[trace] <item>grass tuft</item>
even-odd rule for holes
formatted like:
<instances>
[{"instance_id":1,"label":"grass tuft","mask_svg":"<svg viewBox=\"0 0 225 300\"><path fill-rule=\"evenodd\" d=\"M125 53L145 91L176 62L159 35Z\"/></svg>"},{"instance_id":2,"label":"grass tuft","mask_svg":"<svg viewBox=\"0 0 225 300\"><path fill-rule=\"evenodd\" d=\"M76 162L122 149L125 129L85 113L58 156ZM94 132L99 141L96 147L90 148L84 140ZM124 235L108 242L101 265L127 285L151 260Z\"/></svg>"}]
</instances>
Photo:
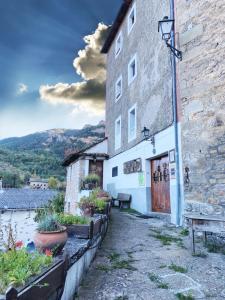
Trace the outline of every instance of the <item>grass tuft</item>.
<instances>
[{"instance_id":1,"label":"grass tuft","mask_svg":"<svg viewBox=\"0 0 225 300\"><path fill-rule=\"evenodd\" d=\"M153 282L159 282L160 281L158 276L156 274L152 273L148 273L148 278Z\"/></svg>"},{"instance_id":2,"label":"grass tuft","mask_svg":"<svg viewBox=\"0 0 225 300\"><path fill-rule=\"evenodd\" d=\"M188 270L186 270L188 269L181 266L176 265L172 263L169 267L169 269L174 270L176 272L183 273L187 273Z\"/></svg>"},{"instance_id":3,"label":"grass tuft","mask_svg":"<svg viewBox=\"0 0 225 300\"><path fill-rule=\"evenodd\" d=\"M168 289L169 287L167 283L164 283L162 282L158 284L157 287L163 289Z\"/></svg>"},{"instance_id":4,"label":"grass tuft","mask_svg":"<svg viewBox=\"0 0 225 300\"><path fill-rule=\"evenodd\" d=\"M97 270L101 270L102 271L107 272L111 270L111 267L107 265L102 264L98 264L96 267Z\"/></svg>"},{"instance_id":5,"label":"grass tuft","mask_svg":"<svg viewBox=\"0 0 225 300\"><path fill-rule=\"evenodd\" d=\"M191 294L185 295L182 293L177 293L176 296L179 300L194 300L195 299Z\"/></svg>"},{"instance_id":6,"label":"grass tuft","mask_svg":"<svg viewBox=\"0 0 225 300\"><path fill-rule=\"evenodd\" d=\"M114 252L112 253L108 256L108 257L111 262L115 261L119 259L120 255L119 253Z\"/></svg>"},{"instance_id":7,"label":"grass tuft","mask_svg":"<svg viewBox=\"0 0 225 300\"><path fill-rule=\"evenodd\" d=\"M182 239L177 237L175 237L165 234L158 233L155 235L151 235L155 238L161 241L163 245L171 245L172 242L179 243L177 242L182 242Z\"/></svg>"},{"instance_id":8,"label":"grass tuft","mask_svg":"<svg viewBox=\"0 0 225 300\"><path fill-rule=\"evenodd\" d=\"M184 236L188 236L189 234L189 230L186 228L185 228L181 230L180 235Z\"/></svg>"},{"instance_id":9,"label":"grass tuft","mask_svg":"<svg viewBox=\"0 0 225 300\"><path fill-rule=\"evenodd\" d=\"M120 261L116 261L112 264L112 268L115 269L125 269L133 271L134 271L138 270L130 264L134 262L134 260L122 260Z\"/></svg>"}]
</instances>

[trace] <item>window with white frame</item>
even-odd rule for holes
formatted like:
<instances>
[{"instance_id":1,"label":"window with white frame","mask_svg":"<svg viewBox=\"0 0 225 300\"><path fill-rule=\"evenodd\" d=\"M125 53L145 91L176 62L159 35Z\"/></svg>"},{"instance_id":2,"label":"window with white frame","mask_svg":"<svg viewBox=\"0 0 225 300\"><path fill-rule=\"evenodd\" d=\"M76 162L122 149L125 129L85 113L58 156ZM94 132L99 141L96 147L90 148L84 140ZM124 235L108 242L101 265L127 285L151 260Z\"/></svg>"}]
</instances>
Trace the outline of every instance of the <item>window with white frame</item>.
<instances>
[{"instance_id":1,"label":"window with white frame","mask_svg":"<svg viewBox=\"0 0 225 300\"><path fill-rule=\"evenodd\" d=\"M117 118L115 122L115 150L119 149L121 146L121 116Z\"/></svg>"},{"instance_id":2,"label":"window with white frame","mask_svg":"<svg viewBox=\"0 0 225 300\"><path fill-rule=\"evenodd\" d=\"M132 80L133 81L137 75L137 58L136 53L130 61L128 65L128 85L131 84Z\"/></svg>"},{"instance_id":3,"label":"window with white frame","mask_svg":"<svg viewBox=\"0 0 225 300\"><path fill-rule=\"evenodd\" d=\"M115 51L115 57L117 57L121 51L122 50L122 46L123 42L122 32L120 32L116 40Z\"/></svg>"},{"instance_id":4,"label":"window with white frame","mask_svg":"<svg viewBox=\"0 0 225 300\"><path fill-rule=\"evenodd\" d=\"M128 34L129 34L134 26L134 25L136 21L136 4L135 2L131 9L128 15L128 21L127 19L128 25Z\"/></svg>"},{"instance_id":5,"label":"window with white frame","mask_svg":"<svg viewBox=\"0 0 225 300\"><path fill-rule=\"evenodd\" d=\"M122 95L122 74L117 80L115 86L115 102L117 102L120 98Z\"/></svg>"},{"instance_id":6,"label":"window with white frame","mask_svg":"<svg viewBox=\"0 0 225 300\"><path fill-rule=\"evenodd\" d=\"M128 112L128 141L130 141L136 138L136 116L137 118L136 113L136 104L130 108Z\"/></svg>"}]
</instances>

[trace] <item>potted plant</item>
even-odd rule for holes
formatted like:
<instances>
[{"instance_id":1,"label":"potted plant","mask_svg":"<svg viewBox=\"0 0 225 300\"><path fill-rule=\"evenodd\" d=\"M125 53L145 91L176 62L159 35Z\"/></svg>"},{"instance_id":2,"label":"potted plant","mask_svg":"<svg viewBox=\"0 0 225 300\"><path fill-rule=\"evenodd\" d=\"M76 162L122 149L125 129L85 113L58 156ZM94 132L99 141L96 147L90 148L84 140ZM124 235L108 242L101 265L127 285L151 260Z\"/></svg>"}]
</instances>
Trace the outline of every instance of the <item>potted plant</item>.
<instances>
[{"instance_id":1,"label":"potted plant","mask_svg":"<svg viewBox=\"0 0 225 300\"><path fill-rule=\"evenodd\" d=\"M59 253L61 251L65 244L67 240L68 236L66 231L66 227L61 225L57 222L56 217L52 215L46 215L45 217L41 219L40 223L38 225L37 231L34 238L34 242L36 247L40 252L44 252L48 249L52 251L55 255Z\"/></svg>"},{"instance_id":2,"label":"potted plant","mask_svg":"<svg viewBox=\"0 0 225 300\"><path fill-rule=\"evenodd\" d=\"M57 220L59 223L67 228L67 232L69 237L76 235L78 238L83 238L87 239L91 237L92 235L91 231L92 229L91 222L93 222L91 219L85 216L80 216L69 214L60 214L57 216Z\"/></svg>"},{"instance_id":3,"label":"potted plant","mask_svg":"<svg viewBox=\"0 0 225 300\"><path fill-rule=\"evenodd\" d=\"M105 191L100 189L97 189L96 192L96 197L99 199L101 199L105 201L110 202L111 200L108 192Z\"/></svg>"},{"instance_id":4,"label":"potted plant","mask_svg":"<svg viewBox=\"0 0 225 300\"><path fill-rule=\"evenodd\" d=\"M94 215L95 209L95 198L94 200L93 195L89 194L91 195L88 197L85 196L81 198L79 203L78 205L84 216L92 217Z\"/></svg>"},{"instance_id":5,"label":"potted plant","mask_svg":"<svg viewBox=\"0 0 225 300\"><path fill-rule=\"evenodd\" d=\"M92 190L97 187L99 186L100 182L100 177L96 174L90 174L84 178L83 183L83 188L85 189Z\"/></svg>"},{"instance_id":6,"label":"potted plant","mask_svg":"<svg viewBox=\"0 0 225 300\"><path fill-rule=\"evenodd\" d=\"M106 211L107 206L107 202L100 198L97 198L95 202L95 212L100 214L104 214L108 213Z\"/></svg>"}]
</instances>

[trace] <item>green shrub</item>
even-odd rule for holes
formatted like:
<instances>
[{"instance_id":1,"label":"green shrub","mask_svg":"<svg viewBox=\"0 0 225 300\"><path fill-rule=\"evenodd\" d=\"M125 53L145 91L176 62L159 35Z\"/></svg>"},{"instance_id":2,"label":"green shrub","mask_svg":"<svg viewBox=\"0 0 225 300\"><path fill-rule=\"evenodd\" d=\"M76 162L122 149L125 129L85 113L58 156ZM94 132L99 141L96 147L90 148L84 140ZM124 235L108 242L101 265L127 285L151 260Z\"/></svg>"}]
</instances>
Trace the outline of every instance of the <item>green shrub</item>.
<instances>
[{"instance_id":1,"label":"green shrub","mask_svg":"<svg viewBox=\"0 0 225 300\"><path fill-rule=\"evenodd\" d=\"M96 174L90 174L85 177L83 182L86 183L99 184L100 182L100 177Z\"/></svg>"},{"instance_id":2,"label":"green shrub","mask_svg":"<svg viewBox=\"0 0 225 300\"><path fill-rule=\"evenodd\" d=\"M43 268L49 266L52 262L52 257L37 253L38 252L32 253L28 253L23 249L16 251L0 252L0 294L3 294L10 285L19 286L24 285L29 277L37 275L41 272Z\"/></svg>"},{"instance_id":3,"label":"green shrub","mask_svg":"<svg viewBox=\"0 0 225 300\"><path fill-rule=\"evenodd\" d=\"M100 199L96 199L95 202L95 206L98 211L101 211L105 209L106 207L106 202L104 200Z\"/></svg>"},{"instance_id":4,"label":"green shrub","mask_svg":"<svg viewBox=\"0 0 225 300\"><path fill-rule=\"evenodd\" d=\"M90 222L90 218L89 218L82 216L78 216L70 214L60 214L58 215L57 216L57 220L60 224L65 225L82 224L89 224Z\"/></svg>"},{"instance_id":5,"label":"green shrub","mask_svg":"<svg viewBox=\"0 0 225 300\"><path fill-rule=\"evenodd\" d=\"M48 215L44 217L38 225L38 231L43 232L49 232L60 231L62 228L58 222L57 221L56 217L52 215Z\"/></svg>"},{"instance_id":6,"label":"green shrub","mask_svg":"<svg viewBox=\"0 0 225 300\"><path fill-rule=\"evenodd\" d=\"M39 222L43 219L46 218L47 215L54 214L59 214L64 212L64 201L65 197L64 193L59 193L52 199L54 200L50 201L48 205L47 205L43 208L39 208L35 210L36 216L35 214L34 220L35 222Z\"/></svg>"}]
</instances>

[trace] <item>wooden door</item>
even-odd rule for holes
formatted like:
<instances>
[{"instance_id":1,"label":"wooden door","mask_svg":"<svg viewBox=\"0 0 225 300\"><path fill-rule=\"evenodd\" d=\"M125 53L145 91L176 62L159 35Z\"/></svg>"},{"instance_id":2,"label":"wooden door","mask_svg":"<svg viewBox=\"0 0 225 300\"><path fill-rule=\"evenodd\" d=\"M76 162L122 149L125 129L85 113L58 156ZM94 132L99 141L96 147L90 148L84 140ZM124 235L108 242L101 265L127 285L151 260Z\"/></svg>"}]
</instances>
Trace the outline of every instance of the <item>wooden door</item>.
<instances>
[{"instance_id":1,"label":"wooden door","mask_svg":"<svg viewBox=\"0 0 225 300\"><path fill-rule=\"evenodd\" d=\"M89 163L89 174L97 174L100 178L100 186L102 189L103 185L103 161L94 161L90 160Z\"/></svg>"},{"instance_id":2,"label":"wooden door","mask_svg":"<svg viewBox=\"0 0 225 300\"><path fill-rule=\"evenodd\" d=\"M168 156L164 156L151 161L151 179L152 201L152 211L165 213L169 213L171 212L170 203L170 184L169 165Z\"/></svg>"}]
</instances>

